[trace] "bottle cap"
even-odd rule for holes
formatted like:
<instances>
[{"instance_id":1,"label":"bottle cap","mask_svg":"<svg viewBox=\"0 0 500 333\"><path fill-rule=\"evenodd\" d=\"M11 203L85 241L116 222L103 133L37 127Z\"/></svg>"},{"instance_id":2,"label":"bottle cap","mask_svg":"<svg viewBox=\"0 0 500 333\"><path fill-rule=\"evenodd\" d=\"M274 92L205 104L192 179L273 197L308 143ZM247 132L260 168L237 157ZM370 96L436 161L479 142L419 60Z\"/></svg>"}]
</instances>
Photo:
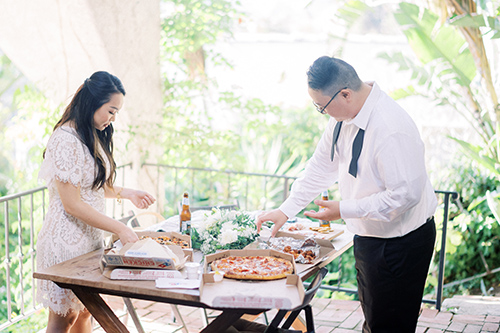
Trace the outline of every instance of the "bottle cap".
<instances>
[{"instance_id":1,"label":"bottle cap","mask_svg":"<svg viewBox=\"0 0 500 333\"><path fill-rule=\"evenodd\" d=\"M328 190L326 190L322 192L322 196L328 196Z\"/></svg>"}]
</instances>

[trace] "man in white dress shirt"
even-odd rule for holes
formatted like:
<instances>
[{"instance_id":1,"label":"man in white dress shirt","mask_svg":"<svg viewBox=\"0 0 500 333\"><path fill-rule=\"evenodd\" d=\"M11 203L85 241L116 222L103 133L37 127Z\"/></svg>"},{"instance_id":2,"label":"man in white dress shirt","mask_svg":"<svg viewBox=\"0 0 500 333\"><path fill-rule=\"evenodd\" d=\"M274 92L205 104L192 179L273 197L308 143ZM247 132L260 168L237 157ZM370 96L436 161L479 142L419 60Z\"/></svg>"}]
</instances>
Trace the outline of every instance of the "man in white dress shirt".
<instances>
[{"instance_id":1,"label":"man in white dress shirt","mask_svg":"<svg viewBox=\"0 0 500 333\"><path fill-rule=\"evenodd\" d=\"M356 263L359 297L365 317L363 332L415 333L426 278L434 246L436 232L433 217L437 204L437 200L427 175L424 160L424 146L416 126L410 116L374 82L362 82L353 67L340 59L324 56L316 60L307 72L308 91L318 111L330 116L327 128L323 134L312 157L309 161L303 176L293 184L289 198L277 209L261 214L257 220L258 229L264 221L274 221L273 236L289 218L296 215L324 190L338 181L341 201L327 201L315 200L316 204L327 208L322 212L304 212L308 216L318 219L329 220L344 219L349 230L354 233L354 254Z\"/></svg>"}]
</instances>

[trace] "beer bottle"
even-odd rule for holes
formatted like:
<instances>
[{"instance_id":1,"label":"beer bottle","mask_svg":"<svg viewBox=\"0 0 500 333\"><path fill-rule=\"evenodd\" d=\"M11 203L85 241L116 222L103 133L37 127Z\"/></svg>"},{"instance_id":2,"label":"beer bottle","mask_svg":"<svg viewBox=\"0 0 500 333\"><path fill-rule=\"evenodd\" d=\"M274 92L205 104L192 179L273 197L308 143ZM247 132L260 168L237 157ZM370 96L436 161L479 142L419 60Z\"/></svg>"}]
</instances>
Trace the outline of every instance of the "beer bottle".
<instances>
[{"instance_id":1,"label":"beer bottle","mask_svg":"<svg viewBox=\"0 0 500 333\"><path fill-rule=\"evenodd\" d=\"M328 194L328 190L324 190L326 191L323 191L321 196L323 201L328 201L329 199ZM330 221L320 220L320 227L330 227ZM320 206L320 211L324 211L325 209L325 207Z\"/></svg>"},{"instance_id":2,"label":"beer bottle","mask_svg":"<svg viewBox=\"0 0 500 333\"><path fill-rule=\"evenodd\" d=\"M184 191L182 202L182 210L180 214L180 233L190 235L191 229L191 214L189 206L189 200L188 193Z\"/></svg>"}]
</instances>

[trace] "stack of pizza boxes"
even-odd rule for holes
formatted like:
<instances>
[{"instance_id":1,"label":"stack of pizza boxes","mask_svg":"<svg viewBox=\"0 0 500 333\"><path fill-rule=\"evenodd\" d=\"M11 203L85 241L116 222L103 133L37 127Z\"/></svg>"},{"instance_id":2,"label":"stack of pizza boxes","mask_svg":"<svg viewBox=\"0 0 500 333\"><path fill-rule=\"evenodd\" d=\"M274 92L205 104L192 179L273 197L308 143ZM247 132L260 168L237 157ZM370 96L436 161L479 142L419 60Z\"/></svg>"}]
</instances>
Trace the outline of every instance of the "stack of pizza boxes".
<instances>
[{"instance_id":1,"label":"stack of pizza boxes","mask_svg":"<svg viewBox=\"0 0 500 333\"><path fill-rule=\"evenodd\" d=\"M292 309L301 305L304 297L304 287L301 279L297 274L294 258L292 255L273 250L253 249L244 249L242 250L228 250L205 256L204 264L204 272L200 287L200 300L207 305L218 308L243 308L268 309L272 308L287 309ZM234 256L238 257L259 256L269 256L283 259L290 262L293 267L293 272L285 277L280 279L272 280L243 280L228 278L217 279L218 272L211 271L211 265L215 260Z\"/></svg>"},{"instance_id":2,"label":"stack of pizza boxes","mask_svg":"<svg viewBox=\"0 0 500 333\"><path fill-rule=\"evenodd\" d=\"M103 271L104 275L111 278L121 278L116 274L121 274L123 279L130 276L130 279L139 279L139 277L151 279L155 279L172 273L162 272L157 270L167 270L178 271L183 268L186 261L192 261L193 253L190 236L174 232L136 231L140 240L135 243L128 243L119 249L115 248L106 249L102 257ZM179 241L180 245L161 245L154 239L159 237L167 237ZM112 245L119 238L115 235L112 236ZM111 276L115 268L130 268L118 270Z\"/></svg>"}]
</instances>

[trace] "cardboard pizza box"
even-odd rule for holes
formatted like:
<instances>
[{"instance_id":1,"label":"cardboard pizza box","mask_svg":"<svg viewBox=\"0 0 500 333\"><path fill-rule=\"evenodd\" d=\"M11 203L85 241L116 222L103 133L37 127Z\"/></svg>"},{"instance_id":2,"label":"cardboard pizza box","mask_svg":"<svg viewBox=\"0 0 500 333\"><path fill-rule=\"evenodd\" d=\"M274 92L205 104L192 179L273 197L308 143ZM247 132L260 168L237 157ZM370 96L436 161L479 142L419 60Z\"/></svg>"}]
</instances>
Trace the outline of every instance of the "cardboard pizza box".
<instances>
[{"instance_id":1,"label":"cardboard pizza box","mask_svg":"<svg viewBox=\"0 0 500 333\"><path fill-rule=\"evenodd\" d=\"M263 309L278 309L291 310L301 305L303 301L305 292L302 281L298 275L292 274L283 279L267 281L251 281L228 279L224 279L220 282L214 282L213 274L203 274L202 280L200 286L200 301L212 307L221 309L226 308Z\"/></svg>"},{"instance_id":2,"label":"cardboard pizza box","mask_svg":"<svg viewBox=\"0 0 500 333\"><path fill-rule=\"evenodd\" d=\"M133 245L138 243L127 243L123 248L118 251L110 249L106 250L103 255L103 260L106 266L112 267L116 266L129 267L152 268L176 270L181 269L187 260L192 260L193 254L192 249L182 249L180 246L172 245L165 246L178 257L179 261L177 263L171 258L163 256L155 256L154 252L141 251L135 252L134 251L130 252ZM163 245L155 244L159 246Z\"/></svg>"},{"instance_id":3,"label":"cardboard pizza box","mask_svg":"<svg viewBox=\"0 0 500 333\"><path fill-rule=\"evenodd\" d=\"M330 240L323 239L319 239L315 238L316 243L320 246L320 250L318 256L310 263L301 263L295 262L296 269L296 273L299 274L309 269L320 262L324 259L334 254L336 250ZM282 231L278 231L275 237L291 237L291 238L303 240L307 238L306 236L299 234L286 232ZM262 240L267 238L269 236L264 236L258 241L251 243L243 249L255 249L259 247L259 243L265 242Z\"/></svg>"},{"instance_id":4,"label":"cardboard pizza box","mask_svg":"<svg viewBox=\"0 0 500 333\"><path fill-rule=\"evenodd\" d=\"M245 250L228 250L205 256L204 272L200 286L200 301L208 305L217 308L271 309L275 308L289 310L301 305L304 297L304 289L302 281L298 275L292 273L283 279L266 281L246 280L240 280L224 278L219 282L215 282L213 274L209 274L209 267L211 262L218 259L231 256L272 256L285 259L291 262L294 268L294 273L296 270L294 260L292 255L273 250L243 249Z\"/></svg>"},{"instance_id":5,"label":"cardboard pizza box","mask_svg":"<svg viewBox=\"0 0 500 333\"><path fill-rule=\"evenodd\" d=\"M159 278L182 279L183 277L182 272L175 270L153 269L134 268L124 267L105 267L102 272L103 275L109 279L114 280L155 280Z\"/></svg>"}]
</instances>

